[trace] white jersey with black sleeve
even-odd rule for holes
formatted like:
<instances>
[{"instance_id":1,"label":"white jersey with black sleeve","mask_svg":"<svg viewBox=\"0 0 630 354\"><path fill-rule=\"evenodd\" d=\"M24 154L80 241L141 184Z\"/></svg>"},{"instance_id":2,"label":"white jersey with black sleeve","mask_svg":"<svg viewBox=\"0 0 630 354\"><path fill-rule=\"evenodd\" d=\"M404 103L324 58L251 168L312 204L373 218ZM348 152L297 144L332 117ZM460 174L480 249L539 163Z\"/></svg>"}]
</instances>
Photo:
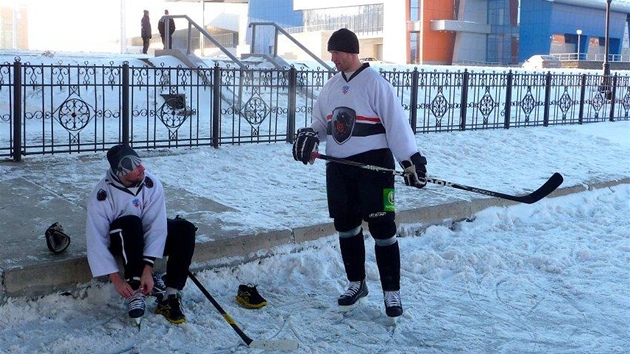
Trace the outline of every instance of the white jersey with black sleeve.
<instances>
[{"instance_id":1,"label":"white jersey with black sleeve","mask_svg":"<svg viewBox=\"0 0 630 354\"><path fill-rule=\"evenodd\" d=\"M344 158L371 150L389 148L398 161L409 160L410 156L418 151L414 135L399 99L396 95L392 85L375 70L365 64L348 78L345 73L338 73L325 84L313 108L313 119L312 128L317 131L321 141L326 141L326 154L335 157Z\"/></svg>"},{"instance_id":2,"label":"white jersey with black sleeve","mask_svg":"<svg viewBox=\"0 0 630 354\"><path fill-rule=\"evenodd\" d=\"M137 216L141 219L144 232L144 244L143 257L162 258L167 235L167 221L164 192L161 182L149 172L145 171L144 181L128 188L124 186L111 170L108 170L104 178L100 180L91 193L87 205L86 240L88 262L93 276L96 277L115 273L119 271L116 260L109 250L111 244L109 232L111 223L119 217L132 215Z\"/></svg>"}]
</instances>

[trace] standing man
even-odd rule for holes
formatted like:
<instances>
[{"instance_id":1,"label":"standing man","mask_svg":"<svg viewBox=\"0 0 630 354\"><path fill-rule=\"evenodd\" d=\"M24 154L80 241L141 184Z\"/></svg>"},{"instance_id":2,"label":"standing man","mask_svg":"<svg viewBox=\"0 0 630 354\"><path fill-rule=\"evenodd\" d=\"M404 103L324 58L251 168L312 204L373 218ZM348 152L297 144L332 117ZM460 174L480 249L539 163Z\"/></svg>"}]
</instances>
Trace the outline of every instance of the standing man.
<instances>
[{"instance_id":1,"label":"standing man","mask_svg":"<svg viewBox=\"0 0 630 354\"><path fill-rule=\"evenodd\" d=\"M149 47L150 41L152 37L152 32L149 15L149 11L148 10L144 10L144 14L141 20L141 35L143 42L143 49L142 53L146 55Z\"/></svg>"},{"instance_id":2,"label":"standing man","mask_svg":"<svg viewBox=\"0 0 630 354\"><path fill-rule=\"evenodd\" d=\"M313 108L313 119L311 127L299 129L293 147L293 158L305 164L315 162L310 153L317 151L320 138L326 140L326 155L391 169L395 168L394 156L406 171L405 184L420 188L426 186L426 159L417 150L415 137L393 88L380 74L359 60L359 41L353 31L343 28L334 32L329 39L327 48L338 71L323 87ZM386 314L390 317L402 316L403 310L400 293L400 254L395 219L394 196L394 175L336 163L326 163L326 183L329 214L338 233L341 255L349 284L348 288L338 299L338 306L350 306L369 294L365 274L365 251L362 221L366 221L371 235L375 241L375 255L383 291Z\"/></svg>"},{"instance_id":3,"label":"standing man","mask_svg":"<svg viewBox=\"0 0 630 354\"><path fill-rule=\"evenodd\" d=\"M167 49L166 34L166 20L167 20L165 16L169 16L169 10L164 10L164 16L161 17L158 24L158 29L161 36L163 45L164 45L164 49ZM173 19L169 17L168 22L168 49L172 49L172 35L175 30L175 24Z\"/></svg>"},{"instance_id":4,"label":"standing man","mask_svg":"<svg viewBox=\"0 0 630 354\"><path fill-rule=\"evenodd\" d=\"M183 218L167 219L164 192L161 182L153 175L147 171L137 153L129 145L116 145L106 153L110 168L92 191L87 204L86 241L88 261L93 277L108 276L119 295L127 299L129 316L137 320L143 316L146 308L145 297L150 294L159 295L156 313L164 315L169 322L177 324L185 322L185 316L181 308L181 296L179 292L185 285L195 246L195 226ZM155 259L168 256L166 274L163 278L166 289L154 289L155 281L152 274ZM116 257L121 257L124 268L123 276L119 272Z\"/></svg>"}]
</instances>

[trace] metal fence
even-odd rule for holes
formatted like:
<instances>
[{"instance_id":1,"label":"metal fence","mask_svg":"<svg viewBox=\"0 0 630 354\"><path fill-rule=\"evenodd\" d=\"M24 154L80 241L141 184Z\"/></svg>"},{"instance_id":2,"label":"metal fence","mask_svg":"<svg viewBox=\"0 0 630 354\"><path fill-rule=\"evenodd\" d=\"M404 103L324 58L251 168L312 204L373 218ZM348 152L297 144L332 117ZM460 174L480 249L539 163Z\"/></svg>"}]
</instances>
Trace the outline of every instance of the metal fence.
<instances>
[{"instance_id":1,"label":"metal fence","mask_svg":"<svg viewBox=\"0 0 630 354\"><path fill-rule=\"evenodd\" d=\"M0 64L0 155L19 161L24 155L102 151L120 142L147 149L253 143L291 142L296 128L310 125L312 108L319 91L331 75L326 70L270 69L247 69L223 67L199 68L114 65L33 65L17 60ZM608 79L609 86L602 87L603 78L599 75L551 72L525 73L506 71L430 71L414 68L406 71L396 70L381 71L382 76L393 85L416 133L573 124L623 119L628 120L630 108L630 77L616 75Z\"/></svg>"}]
</instances>

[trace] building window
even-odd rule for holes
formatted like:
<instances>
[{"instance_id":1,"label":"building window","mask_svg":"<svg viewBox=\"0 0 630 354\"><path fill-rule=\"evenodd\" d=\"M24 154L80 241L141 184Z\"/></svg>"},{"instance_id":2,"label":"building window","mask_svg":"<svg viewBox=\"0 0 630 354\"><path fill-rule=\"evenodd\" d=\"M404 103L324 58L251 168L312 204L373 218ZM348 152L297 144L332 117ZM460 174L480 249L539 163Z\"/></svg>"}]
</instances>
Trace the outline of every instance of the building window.
<instances>
[{"instance_id":1,"label":"building window","mask_svg":"<svg viewBox=\"0 0 630 354\"><path fill-rule=\"evenodd\" d=\"M367 33L378 33L383 31L383 4L373 4L371 5L351 6L347 7L309 10L305 11L304 16L304 27L310 31L335 30L343 27L353 30L356 34Z\"/></svg>"}]
</instances>

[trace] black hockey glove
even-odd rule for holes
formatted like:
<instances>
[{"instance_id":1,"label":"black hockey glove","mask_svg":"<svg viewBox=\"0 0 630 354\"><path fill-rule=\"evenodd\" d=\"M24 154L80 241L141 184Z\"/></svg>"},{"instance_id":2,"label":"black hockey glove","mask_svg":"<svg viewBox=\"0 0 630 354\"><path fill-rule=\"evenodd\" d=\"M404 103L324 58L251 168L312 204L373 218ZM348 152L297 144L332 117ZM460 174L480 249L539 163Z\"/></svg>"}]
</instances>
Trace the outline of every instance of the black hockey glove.
<instances>
[{"instance_id":1,"label":"black hockey glove","mask_svg":"<svg viewBox=\"0 0 630 354\"><path fill-rule=\"evenodd\" d=\"M418 151L410 157L410 160L405 160L400 163L404 169L405 174L404 177L405 184L408 186L413 186L417 188L422 188L427 185L426 176L426 166L427 162L426 158L422 156Z\"/></svg>"},{"instance_id":2,"label":"black hockey glove","mask_svg":"<svg viewBox=\"0 0 630 354\"><path fill-rule=\"evenodd\" d=\"M297 135L293 145L293 156L296 161L300 161L304 164L310 163L314 163L314 158L310 157L312 152L317 152L319 142L318 133L311 128L301 128L297 130Z\"/></svg>"},{"instance_id":3,"label":"black hockey glove","mask_svg":"<svg viewBox=\"0 0 630 354\"><path fill-rule=\"evenodd\" d=\"M45 232L45 234L47 245L50 251L54 253L60 253L64 251L70 244L70 238L65 232L62 226L59 222L54 222Z\"/></svg>"}]
</instances>

